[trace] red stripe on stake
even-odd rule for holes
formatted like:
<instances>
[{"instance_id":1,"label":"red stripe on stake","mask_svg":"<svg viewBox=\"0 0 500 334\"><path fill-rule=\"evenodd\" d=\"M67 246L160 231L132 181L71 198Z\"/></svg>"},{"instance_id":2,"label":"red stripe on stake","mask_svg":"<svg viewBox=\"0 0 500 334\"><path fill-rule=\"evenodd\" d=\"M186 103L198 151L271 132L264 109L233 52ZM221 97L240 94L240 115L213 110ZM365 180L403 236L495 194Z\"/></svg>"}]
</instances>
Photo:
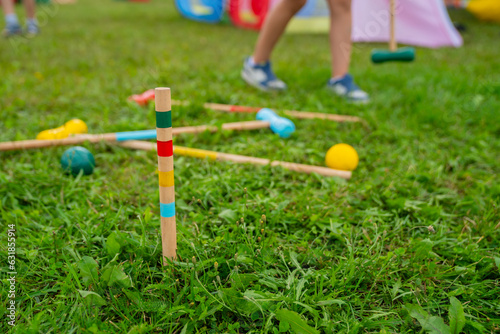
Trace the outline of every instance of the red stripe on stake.
<instances>
[{"instance_id":1,"label":"red stripe on stake","mask_svg":"<svg viewBox=\"0 0 500 334\"><path fill-rule=\"evenodd\" d=\"M158 156L165 157L169 157L173 155L173 147L172 140L164 142L165 141L157 141L157 144Z\"/></svg>"}]
</instances>

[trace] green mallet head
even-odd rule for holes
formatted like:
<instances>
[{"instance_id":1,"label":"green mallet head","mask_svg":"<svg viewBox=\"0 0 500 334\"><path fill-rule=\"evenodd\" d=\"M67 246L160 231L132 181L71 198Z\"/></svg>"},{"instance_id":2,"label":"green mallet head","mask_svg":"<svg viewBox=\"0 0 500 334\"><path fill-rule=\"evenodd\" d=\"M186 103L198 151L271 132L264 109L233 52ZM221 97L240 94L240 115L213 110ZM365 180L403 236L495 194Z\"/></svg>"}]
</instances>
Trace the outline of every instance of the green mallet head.
<instances>
[{"instance_id":1,"label":"green mallet head","mask_svg":"<svg viewBox=\"0 0 500 334\"><path fill-rule=\"evenodd\" d=\"M373 63L382 63L390 61L396 61L409 62L415 60L415 49L411 47L403 47L405 48L400 48L395 51L383 50L376 49L372 51L371 58Z\"/></svg>"}]
</instances>

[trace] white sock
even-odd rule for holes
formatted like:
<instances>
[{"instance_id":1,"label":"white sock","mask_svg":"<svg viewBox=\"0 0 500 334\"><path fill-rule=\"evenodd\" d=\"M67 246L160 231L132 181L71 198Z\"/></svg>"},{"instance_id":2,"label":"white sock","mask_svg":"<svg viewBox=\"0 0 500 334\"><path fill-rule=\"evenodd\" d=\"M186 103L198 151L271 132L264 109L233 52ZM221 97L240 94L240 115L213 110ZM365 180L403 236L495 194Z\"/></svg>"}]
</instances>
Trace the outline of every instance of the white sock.
<instances>
[{"instance_id":1,"label":"white sock","mask_svg":"<svg viewBox=\"0 0 500 334\"><path fill-rule=\"evenodd\" d=\"M254 56L250 56L248 62L250 66L260 65L264 65L267 63L265 62L256 63L253 57Z\"/></svg>"},{"instance_id":2,"label":"white sock","mask_svg":"<svg viewBox=\"0 0 500 334\"><path fill-rule=\"evenodd\" d=\"M6 24L9 25L19 25L19 22L16 14L8 14L6 15L5 16Z\"/></svg>"},{"instance_id":3,"label":"white sock","mask_svg":"<svg viewBox=\"0 0 500 334\"><path fill-rule=\"evenodd\" d=\"M344 78L346 76L344 75L345 76L340 76L332 77L331 80L332 82L336 82Z\"/></svg>"}]
</instances>

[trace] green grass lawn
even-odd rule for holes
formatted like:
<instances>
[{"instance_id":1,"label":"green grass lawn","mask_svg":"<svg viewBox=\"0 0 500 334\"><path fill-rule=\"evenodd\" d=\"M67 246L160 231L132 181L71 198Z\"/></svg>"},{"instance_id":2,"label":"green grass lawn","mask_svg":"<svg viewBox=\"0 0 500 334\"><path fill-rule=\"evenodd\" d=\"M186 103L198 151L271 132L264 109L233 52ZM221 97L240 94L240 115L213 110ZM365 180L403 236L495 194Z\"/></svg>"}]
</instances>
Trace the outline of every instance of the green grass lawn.
<instances>
[{"instance_id":1,"label":"green grass lawn","mask_svg":"<svg viewBox=\"0 0 500 334\"><path fill-rule=\"evenodd\" d=\"M93 175L73 177L62 174L58 161L66 147L0 153L1 291L0 332L43 333L460 333L500 333L500 96L499 26L479 22L464 12L452 12L453 19L466 24L465 47L458 49L418 49L415 63L374 66L368 60L373 45L361 44L355 46L352 70L362 87L372 94L372 103L365 106L349 105L324 88L330 69L327 35L286 35L274 54L275 70L290 86L286 94L266 94L246 86L238 75L244 56L251 52L257 33L222 25L208 25L185 20L177 14L171 1L154 0L149 4L88 0L73 5L38 8L43 34L32 40L0 40L0 141L31 139L42 130L55 127L74 117L86 121L91 133L152 129L155 124L154 105L144 108L127 102L127 96L158 86L172 87L172 98L192 101L192 106L173 108L173 127L252 120L253 114L225 114L201 108L204 101L362 116L367 122L344 124L314 120L296 120L297 132L285 141L266 130L177 136L173 143L184 146L322 166L327 148L342 141L356 147L361 162L350 181L296 173L280 169L175 157L178 240L178 262L162 269L161 256L157 159L156 152L134 151L107 144L84 144L94 155L98 165ZM16 225L17 319L14 329L8 323L7 226Z\"/></svg>"}]
</instances>

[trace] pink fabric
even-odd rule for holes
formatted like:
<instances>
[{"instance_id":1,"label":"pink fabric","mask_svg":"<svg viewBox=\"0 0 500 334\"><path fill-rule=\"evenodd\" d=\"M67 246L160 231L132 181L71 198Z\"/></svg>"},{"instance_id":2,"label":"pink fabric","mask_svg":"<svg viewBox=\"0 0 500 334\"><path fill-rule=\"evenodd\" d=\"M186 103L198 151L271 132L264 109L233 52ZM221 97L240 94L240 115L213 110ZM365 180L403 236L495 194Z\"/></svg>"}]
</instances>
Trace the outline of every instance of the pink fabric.
<instances>
[{"instance_id":1,"label":"pink fabric","mask_svg":"<svg viewBox=\"0 0 500 334\"><path fill-rule=\"evenodd\" d=\"M398 43L433 48L449 46L458 47L463 45L462 37L454 27L450 19L443 0L396 0L396 38ZM389 38L389 0L352 0L353 18L352 40L355 42L388 42ZM280 0L270 0L271 6L276 5ZM326 0L307 0L311 2Z\"/></svg>"},{"instance_id":2,"label":"pink fabric","mask_svg":"<svg viewBox=\"0 0 500 334\"><path fill-rule=\"evenodd\" d=\"M463 43L462 38L453 25L449 17L445 6L443 0L398 0L396 7L396 38L399 43L434 48L445 46L449 46L460 47ZM356 42L387 42L389 39L389 0L353 0L353 23L352 40Z\"/></svg>"}]
</instances>

